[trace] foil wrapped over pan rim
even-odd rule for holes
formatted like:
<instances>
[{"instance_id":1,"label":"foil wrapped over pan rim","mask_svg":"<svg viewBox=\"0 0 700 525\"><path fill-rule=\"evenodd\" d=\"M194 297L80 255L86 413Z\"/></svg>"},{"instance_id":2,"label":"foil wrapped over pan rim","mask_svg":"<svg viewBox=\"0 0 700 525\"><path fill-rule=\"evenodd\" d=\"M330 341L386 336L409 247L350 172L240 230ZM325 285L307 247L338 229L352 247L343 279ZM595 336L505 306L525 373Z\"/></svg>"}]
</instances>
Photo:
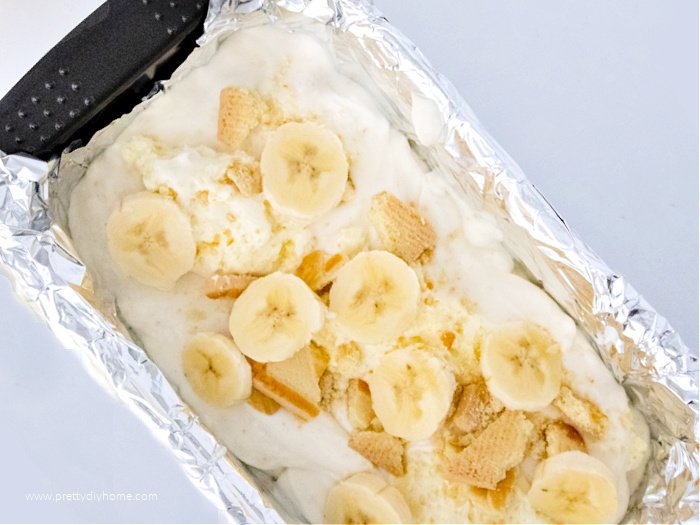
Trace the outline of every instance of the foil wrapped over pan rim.
<instances>
[{"instance_id":1,"label":"foil wrapped over pan rim","mask_svg":"<svg viewBox=\"0 0 700 525\"><path fill-rule=\"evenodd\" d=\"M429 165L456 178L465 192L480 200L485 209L508 224L508 248L527 268L533 277L574 318L598 348L600 355L648 421L652 432L652 453L640 488L633 496L624 523L689 523L698 521L699 454L698 449L698 359L664 318L654 311L623 277L613 272L573 233L512 160L487 133L451 84L432 69L420 52L366 0L211 0L201 46L157 93L186 74L195 64L206 62L222 37L254 25L274 23L291 28L318 21L329 27L329 42L339 60L349 60L361 66L369 86L395 127L407 135L417 151ZM87 271L72 248L64 222L70 191L93 159L148 101L97 134L86 147L69 153L49 164L22 154L0 156L0 266L11 279L15 289L48 324L64 345L81 355L96 378L115 392L171 447L187 473L232 522L284 523L300 521L288 504L269 497L269 478L237 461L199 422L143 351L129 337L108 305L95 305ZM415 126L410 111L417 96L427 103L441 123L439 134L427 140Z\"/></svg>"}]
</instances>

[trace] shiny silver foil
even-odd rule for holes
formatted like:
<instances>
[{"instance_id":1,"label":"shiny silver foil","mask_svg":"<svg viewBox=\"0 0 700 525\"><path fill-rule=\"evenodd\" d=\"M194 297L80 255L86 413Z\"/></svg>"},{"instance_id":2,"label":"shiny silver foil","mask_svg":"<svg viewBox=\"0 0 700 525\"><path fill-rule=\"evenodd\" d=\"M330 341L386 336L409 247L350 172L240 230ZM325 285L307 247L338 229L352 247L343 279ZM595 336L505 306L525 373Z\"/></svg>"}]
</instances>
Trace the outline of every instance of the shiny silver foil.
<instances>
[{"instance_id":1,"label":"shiny silver foil","mask_svg":"<svg viewBox=\"0 0 700 525\"><path fill-rule=\"evenodd\" d=\"M482 128L463 99L447 81L434 71L413 44L387 22L371 4L363 0L211 0L201 49L195 52L172 77L174 83L193 67L206 62L221 38L252 25L275 23L292 29L320 21L328 27L329 42L340 69L351 64L354 77L375 95L394 126L406 134L426 163L459 182L466 200L477 201L498 219L506 234L506 245L532 276L572 316L595 343L603 359L648 421L652 431L652 453L643 482L632 500L625 523L697 523L698 517L699 450L698 395L698 360L664 318L655 312L622 276L615 274L578 238L525 177L517 165ZM66 154L49 165L25 155L0 156L0 267L11 277L16 291L43 317L65 346L75 349L105 386L112 389L173 449L187 473L233 522L299 522L289 504L270 496L268 476L242 465L197 420L142 349L132 341L110 305L95 303L88 272L72 248L65 227L65 215L72 189L91 161L132 118L126 115L95 136L87 147ZM415 118L416 102L438 123L427 132Z\"/></svg>"}]
</instances>

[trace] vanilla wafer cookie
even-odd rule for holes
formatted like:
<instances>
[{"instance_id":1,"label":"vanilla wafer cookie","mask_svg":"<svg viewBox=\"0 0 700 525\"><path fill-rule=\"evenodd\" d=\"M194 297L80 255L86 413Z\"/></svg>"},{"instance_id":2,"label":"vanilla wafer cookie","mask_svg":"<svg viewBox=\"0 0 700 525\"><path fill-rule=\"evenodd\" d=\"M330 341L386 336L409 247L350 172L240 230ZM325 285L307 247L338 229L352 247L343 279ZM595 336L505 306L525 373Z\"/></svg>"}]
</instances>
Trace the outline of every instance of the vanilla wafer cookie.
<instances>
[{"instance_id":1,"label":"vanilla wafer cookie","mask_svg":"<svg viewBox=\"0 0 700 525\"><path fill-rule=\"evenodd\" d=\"M212 299L227 298L237 298L247 287L250 283L254 281L256 277L248 274L233 273L215 272L205 281L205 292L206 296Z\"/></svg>"},{"instance_id":2,"label":"vanilla wafer cookie","mask_svg":"<svg viewBox=\"0 0 700 525\"><path fill-rule=\"evenodd\" d=\"M582 437L575 428L562 421L554 421L545 426L544 435L546 443L546 452L547 456L551 456L565 452L576 450L583 452L587 451Z\"/></svg>"},{"instance_id":3,"label":"vanilla wafer cookie","mask_svg":"<svg viewBox=\"0 0 700 525\"><path fill-rule=\"evenodd\" d=\"M247 400L247 402L250 406L267 415L271 415L277 412L281 408L280 404L275 401L254 388L253 388L250 396Z\"/></svg>"},{"instance_id":4,"label":"vanilla wafer cookie","mask_svg":"<svg viewBox=\"0 0 700 525\"><path fill-rule=\"evenodd\" d=\"M327 364L327 359L322 358L320 352L307 346L285 361L264 364L253 362L252 366L253 378L253 386L264 395L270 398L295 415L303 419L309 419L318 415L320 410L321 392L319 385L319 379Z\"/></svg>"},{"instance_id":5,"label":"vanilla wafer cookie","mask_svg":"<svg viewBox=\"0 0 700 525\"><path fill-rule=\"evenodd\" d=\"M448 458L446 468L448 478L453 481L464 482L478 487L492 490L496 488L499 482L505 478L508 470L516 466L523 460L529 440L534 428L531 422L520 412L511 411L507 410L492 423L468 446L460 452Z\"/></svg>"},{"instance_id":6,"label":"vanilla wafer cookie","mask_svg":"<svg viewBox=\"0 0 700 525\"><path fill-rule=\"evenodd\" d=\"M566 417L578 430L589 434L596 438L601 438L607 428L607 416L593 403L576 395L570 387L562 386L558 396L552 403L563 412Z\"/></svg>"},{"instance_id":7,"label":"vanilla wafer cookie","mask_svg":"<svg viewBox=\"0 0 700 525\"><path fill-rule=\"evenodd\" d=\"M372 407L371 395L369 387L367 383L360 379L353 378L349 380L347 391L347 411L348 419L355 429L362 430L367 428L376 416Z\"/></svg>"},{"instance_id":8,"label":"vanilla wafer cookie","mask_svg":"<svg viewBox=\"0 0 700 525\"><path fill-rule=\"evenodd\" d=\"M248 197L262 192L262 177L258 162L252 159L246 162L242 159L234 158L227 168L225 175L226 182L230 181L242 195Z\"/></svg>"},{"instance_id":9,"label":"vanilla wafer cookie","mask_svg":"<svg viewBox=\"0 0 700 525\"><path fill-rule=\"evenodd\" d=\"M498 400L492 397L484 383L475 383L466 385L462 389L454 413L451 418L452 422L458 430L468 433L480 430L487 426L504 407Z\"/></svg>"},{"instance_id":10,"label":"vanilla wafer cookie","mask_svg":"<svg viewBox=\"0 0 700 525\"><path fill-rule=\"evenodd\" d=\"M436 239L436 234L432 226L412 207L403 202L393 195L387 192L382 192L373 197L369 216L371 222L379 237L384 249L397 255L409 263L414 261L427 250L431 250L435 247Z\"/></svg>"},{"instance_id":11,"label":"vanilla wafer cookie","mask_svg":"<svg viewBox=\"0 0 700 525\"><path fill-rule=\"evenodd\" d=\"M259 125L264 111L264 104L256 92L246 89L232 86L222 89L220 93L217 136L220 141L232 149L238 148L248 136L252 130Z\"/></svg>"},{"instance_id":12,"label":"vanilla wafer cookie","mask_svg":"<svg viewBox=\"0 0 700 525\"><path fill-rule=\"evenodd\" d=\"M321 250L314 250L304 256L295 273L299 277L314 291L320 291L332 281L340 268L348 259L341 253L330 254Z\"/></svg>"},{"instance_id":13,"label":"vanilla wafer cookie","mask_svg":"<svg viewBox=\"0 0 700 525\"><path fill-rule=\"evenodd\" d=\"M375 465L396 476L400 476L405 473L404 454L404 442L399 438L390 435L385 432L361 431L352 434L349 439L348 443L349 447L355 450Z\"/></svg>"}]
</instances>

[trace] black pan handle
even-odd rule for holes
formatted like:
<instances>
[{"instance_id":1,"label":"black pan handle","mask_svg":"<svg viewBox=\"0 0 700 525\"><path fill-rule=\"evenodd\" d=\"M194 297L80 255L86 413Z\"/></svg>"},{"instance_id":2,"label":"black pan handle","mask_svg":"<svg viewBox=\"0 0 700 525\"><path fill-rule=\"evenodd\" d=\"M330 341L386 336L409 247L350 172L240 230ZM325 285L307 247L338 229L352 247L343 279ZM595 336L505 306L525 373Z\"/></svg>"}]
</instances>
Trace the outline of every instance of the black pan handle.
<instances>
[{"instance_id":1,"label":"black pan handle","mask_svg":"<svg viewBox=\"0 0 700 525\"><path fill-rule=\"evenodd\" d=\"M194 47L206 14L206 0L108 0L83 21L43 57L10 91L0 102L0 149L6 153L25 152L46 160L77 139L87 140L96 131L115 118L128 111L151 89L155 80L166 78Z\"/></svg>"}]
</instances>

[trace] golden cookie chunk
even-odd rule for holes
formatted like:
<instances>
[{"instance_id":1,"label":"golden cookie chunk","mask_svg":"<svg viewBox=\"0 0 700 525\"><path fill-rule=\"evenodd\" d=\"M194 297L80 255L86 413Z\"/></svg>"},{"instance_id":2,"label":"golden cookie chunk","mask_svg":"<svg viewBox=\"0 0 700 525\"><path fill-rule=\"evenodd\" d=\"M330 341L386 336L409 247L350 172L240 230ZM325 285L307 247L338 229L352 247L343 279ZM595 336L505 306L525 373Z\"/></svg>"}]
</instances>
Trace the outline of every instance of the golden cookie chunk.
<instances>
[{"instance_id":1,"label":"golden cookie chunk","mask_svg":"<svg viewBox=\"0 0 700 525\"><path fill-rule=\"evenodd\" d=\"M566 417L578 430L589 434L596 438L601 438L607 427L607 416L593 403L585 399L579 398L568 386L562 386L558 396L552 403L563 412Z\"/></svg>"},{"instance_id":2,"label":"golden cookie chunk","mask_svg":"<svg viewBox=\"0 0 700 525\"><path fill-rule=\"evenodd\" d=\"M444 347L449 350L451 349L456 337L455 333L451 331L443 331L440 335L440 339ZM432 289L429 285L427 289Z\"/></svg>"},{"instance_id":3,"label":"golden cookie chunk","mask_svg":"<svg viewBox=\"0 0 700 525\"><path fill-rule=\"evenodd\" d=\"M401 476L405 474L404 455L404 444L401 439L390 435L385 432L361 431L351 435L348 443L349 447L355 450L376 466L383 469L396 476Z\"/></svg>"},{"instance_id":4,"label":"golden cookie chunk","mask_svg":"<svg viewBox=\"0 0 700 525\"><path fill-rule=\"evenodd\" d=\"M218 119L217 138L232 149L238 148L248 136L260 123L264 110L264 104L256 92L241 88L232 86L223 89L220 93Z\"/></svg>"},{"instance_id":5,"label":"golden cookie chunk","mask_svg":"<svg viewBox=\"0 0 700 525\"><path fill-rule=\"evenodd\" d=\"M573 427L561 421L554 421L546 426L544 433L546 444L546 452L547 456L551 456L565 452L575 450L586 452L586 446L579 432Z\"/></svg>"},{"instance_id":6,"label":"golden cookie chunk","mask_svg":"<svg viewBox=\"0 0 700 525\"><path fill-rule=\"evenodd\" d=\"M484 383L475 383L467 385L462 388L456 408L451 420L457 429L463 432L468 433L482 429L490 422L497 413L503 410L503 405L490 395L489 391Z\"/></svg>"},{"instance_id":7,"label":"golden cookie chunk","mask_svg":"<svg viewBox=\"0 0 700 525\"><path fill-rule=\"evenodd\" d=\"M369 427L375 416L372 406L370 390L368 384L364 381L360 379L351 379L348 384L347 395L347 412L349 421L355 429L363 430Z\"/></svg>"},{"instance_id":8,"label":"golden cookie chunk","mask_svg":"<svg viewBox=\"0 0 700 525\"><path fill-rule=\"evenodd\" d=\"M295 273L299 277L314 291L320 291L329 284L334 279L336 274L339 269L348 259L340 253L330 254L321 250L316 250L305 255Z\"/></svg>"},{"instance_id":9,"label":"golden cookie chunk","mask_svg":"<svg viewBox=\"0 0 700 525\"><path fill-rule=\"evenodd\" d=\"M228 167L225 174L226 182L230 181L242 195L246 197L261 193L262 189L262 176L257 162L249 163L234 159Z\"/></svg>"},{"instance_id":10,"label":"golden cookie chunk","mask_svg":"<svg viewBox=\"0 0 700 525\"><path fill-rule=\"evenodd\" d=\"M384 248L410 263L414 261L427 250L431 250L435 247L436 239L436 233L430 224L412 207L403 202L393 195L387 192L382 192L373 197L369 215L370 220L376 231Z\"/></svg>"},{"instance_id":11,"label":"golden cookie chunk","mask_svg":"<svg viewBox=\"0 0 700 525\"><path fill-rule=\"evenodd\" d=\"M247 287L257 277L247 274L243 274L216 272L209 277L205 283L205 292L206 296L212 299L227 298L237 298Z\"/></svg>"},{"instance_id":12,"label":"golden cookie chunk","mask_svg":"<svg viewBox=\"0 0 700 525\"><path fill-rule=\"evenodd\" d=\"M319 387L321 391L321 397L320 406L329 412L333 407L335 402L344 395L338 385L338 376L335 374L327 370L321 377L319 381Z\"/></svg>"},{"instance_id":13,"label":"golden cookie chunk","mask_svg":"<svg viewBox=\"0 0 700 525\"><path fill-rule=\"evenodd\" d=\"M487 498L491 506L495 509L499 510L503 508L508 496L511 492L515 479L515 471L511 468L507 473L505 478L498 483L496 489L487 491Z\"/></svg>"},{"instance_id":14,"label":"golden cookie chunk","mask_svg":"<svg viewBox=\"0 0 700 525\"><path fill-rule=\"evenodd\" d=\"M506 410L465 448L460 452L447 458L446 472L448 480L462 482L482 488L493 490L497 488L499 482L503 480L510 469L516 466L523 460L529 440L534 428L531 422L520 412Z\"/></svg>"},{"instance_id":15,"label":"golden cookie chunk","mask_svg":"<svg viewBox=\"0 0 700 525\"><path fill-rule=\"evenodd\" d=\"M280 404L266 396L256 389L254 387L251 394L247 401L250 406L259 411L267 415L271 415L277 412L280 408Z\"/></svg>"},{"instance_id":16,"label":"golden cookie chunk","mask_svg":"<svg viewBox=\"0 0 700 525\"><path fill-rule=\"evenodd\" d=\"M320 380L321 377L325 372L330 362L330 357L328 353L320 346L312 342L309 345L309 349L313 358L314 370L317 380Z\"/></svg>"},{"instance_id":17,"label":"golden cookie chunk","mask_svg":"<svg viewBox=\"0 0 700 525\"><path fill-rule=\"evenodd\" d=\"M263 394L275 401L295 415L306 420L310 419L318 415L321 398L321 391L319 385L319 368L326 368L318 363L318 354L308 345L288 359L280 362L273 362L264 364L256 362L251 363L253 375L253 386Z\"/></svg>"},{"instance_id":18,"label":"golden cookie chunk","mask_svg":"<svg viewBox=\"0 0 700 525\"><path fill-rule=\"evenodd\" d=\"M515 469L511 469L507 473L505 478L497 484L496 488L492 490L485 489L477 487L471 487L472 493L484 499L488 503L490 507L496 510L500 510L504 507L508 497L512 491L515 480Z\"/></svg>"}]
</instances>

